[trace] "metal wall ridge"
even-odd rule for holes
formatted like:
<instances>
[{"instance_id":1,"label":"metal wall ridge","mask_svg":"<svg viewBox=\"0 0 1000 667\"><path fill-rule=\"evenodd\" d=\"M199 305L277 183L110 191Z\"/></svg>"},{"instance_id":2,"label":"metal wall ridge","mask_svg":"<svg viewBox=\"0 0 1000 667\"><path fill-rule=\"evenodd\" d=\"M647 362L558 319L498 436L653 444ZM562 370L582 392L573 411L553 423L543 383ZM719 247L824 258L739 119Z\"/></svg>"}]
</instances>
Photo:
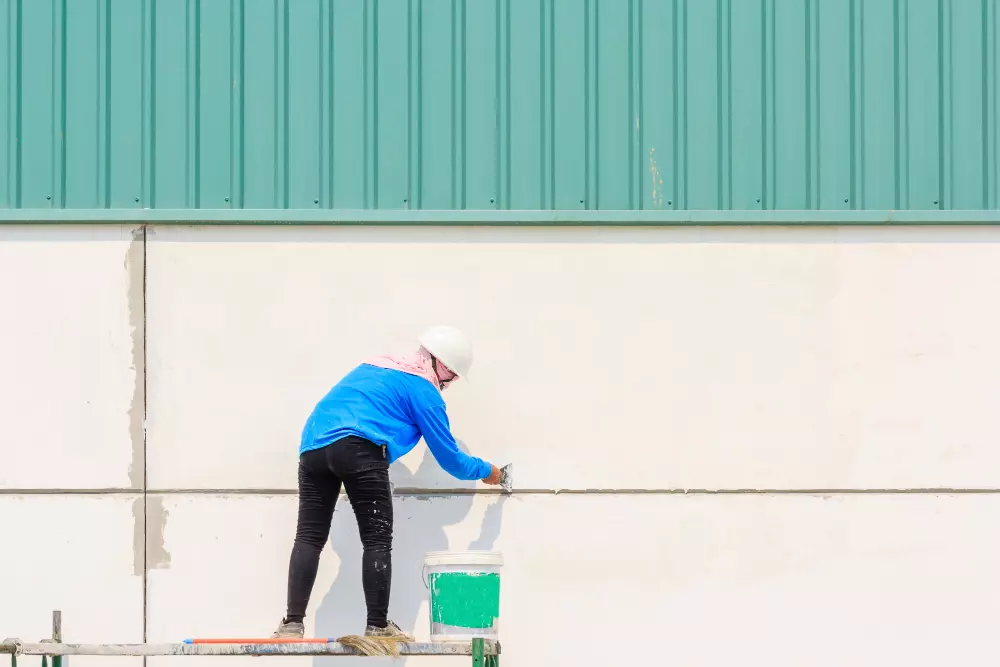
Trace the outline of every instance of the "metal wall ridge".
<instances>
[{"instance_id":1,"label":"metal wall ridge","mask_svg":"<svg viewBox=\"0 0 1000 667\"><path fill-rule=\"evenodd\" d=\"M0 0L0 208L17 209L538 210L723 211L826 210L994 210L998 207L998 11L994 0L498 0L488 3L465 0L211 0Z\"/></svg>"}]
</instances>

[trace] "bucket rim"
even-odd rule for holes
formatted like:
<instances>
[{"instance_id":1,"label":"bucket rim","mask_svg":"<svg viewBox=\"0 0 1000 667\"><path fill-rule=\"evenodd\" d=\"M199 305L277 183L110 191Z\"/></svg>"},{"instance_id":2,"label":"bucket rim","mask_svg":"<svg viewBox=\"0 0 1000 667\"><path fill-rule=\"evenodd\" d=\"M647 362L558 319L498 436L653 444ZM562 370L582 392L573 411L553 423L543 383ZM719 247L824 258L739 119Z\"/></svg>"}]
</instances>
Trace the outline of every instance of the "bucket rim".
<instances>
[{"instance_id":1,"label":"bucket rim","mask_svg":"<svg viewBox=\"0 0 1000 667\"><path fill-rule=\"evenodd\" d=\"M473 566L503 566L503 556L501 551L456 551L442 550L440 551L430 551L425 554L424 561L425 566L444 565Z\"/></svg>"}]
</instances>

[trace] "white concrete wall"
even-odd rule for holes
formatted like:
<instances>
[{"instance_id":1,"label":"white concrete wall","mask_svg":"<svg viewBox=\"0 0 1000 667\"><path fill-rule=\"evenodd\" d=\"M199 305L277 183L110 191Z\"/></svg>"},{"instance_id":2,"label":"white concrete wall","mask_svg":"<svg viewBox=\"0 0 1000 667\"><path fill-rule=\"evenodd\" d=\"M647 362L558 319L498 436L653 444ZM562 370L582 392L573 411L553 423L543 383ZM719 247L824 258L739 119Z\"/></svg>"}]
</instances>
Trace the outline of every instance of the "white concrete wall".
<instances>
[{"instance_id":1,"label":"white concrete wall","mask_svg":"<svg viewBox=\"0 0 1000 667\"><path fill-rule=\"evenodd\" d=\"M0 226L0 435L4 458L0 471L0 489L99 489L119 487L141 488L143 475L142 278L142 242L134 239L137 230L121 225L64 227Z\"/></svg>"},{"instance_id":2,"label":"white concrete wall","mask_svg":"<svg viewBox=\"0 0 1000 667\"><path fill-rule=\"evenodd\" d=\"M143 230L123 225L81 226L0 226L0 536L0 637L19 637L33 642L50 634L52 609L64 611L66 641L141 642L143 637L144 514L142 500L143 472ZM102 658L73 658L73 664L83 667L107 664ZM116 665L138 667L142 660L126 658ZM38 666L41 660L23 659L23 664Z\"/></svg>"},{"instance_id":3,"label":"white concrete wall","mask_svg":"<svg viewBox=\"0 0 1000 667\"><path fill-rule=\"evenodd\" d=\"M341 374L369 354L409 351L420 328L443 319L467 328L478 344L473 384L448 390L456 430L475 451L502 461L517 460L520 486L547 489L1000 487L1000 452L987 434L998 434L1000 326L995 289L1000 283L1000 232L992 229L613 230L601 229L530 230L161 228L151 237L148 274L150 485L165 488L292 488L296 477L287 457L313 404ZM449 487L450 480L436 475L420 484Z\"/></svg>"},{"instance_id":4,"label":"white concrete wall","mask_svg":"<svg viewBox=\"0 0 1000 667\"><path fill-rule=\"evenodd\" d=\"M49 608L63 607L68 638L90 641L176 641L192 635L268 635L284 610L285 578L295 519L295 456L301 425L315 402L341 374L370 354L409 351L420 328L443 320L468 328L478 346L473 379L446 392L454 428L472 452L500 463L515 461L518 493L509 498L453 492L484 487L451 480L422 447L392 467L395 486L418 492L397 496L392 617L421 637L428 634L427 603L419 576L422 554L431 549L499 548L505 554L501 635L508 665L629 664L650 660L651 649L678 664L938 665L996 652L1000 542L991 527L1000 519L1000 356L996 290L1000 282L1000 229L542 229L153 227L145 231L107 226L80 228L0 227L1 409L0 525L20 527L0 556L5 585L20 571L34 572L31 584L9 584L26 605L0 604L0 635L44 635ZM364 616L356 526L345 498L338 512L307 617L308 632L327 637L361 630ZM464 664L461 660L413 659L411 665Z\"/></svg>"}]
</instances>

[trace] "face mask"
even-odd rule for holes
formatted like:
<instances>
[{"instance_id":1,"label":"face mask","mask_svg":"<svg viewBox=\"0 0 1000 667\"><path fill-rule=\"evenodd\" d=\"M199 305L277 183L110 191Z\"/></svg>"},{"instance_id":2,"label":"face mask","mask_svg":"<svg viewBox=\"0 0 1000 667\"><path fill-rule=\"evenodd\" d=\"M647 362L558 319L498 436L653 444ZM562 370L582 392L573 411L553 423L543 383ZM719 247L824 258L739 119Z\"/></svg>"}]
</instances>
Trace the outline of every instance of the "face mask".
<instances>
[{"instance_id":1,"label":"face mask","mask_svg":"<svg viewBox=\"0 0 1000 667\"><path fill-rule=\"evenodd\" d=\"M458 377L457 375L454 375L450 378L446 380L441 380L437 364L438 363L436 358L432 357L432 367L434 371L436 377L438 378L439 390L443 391L449 387Z\"/></svg>"}]
</instances>

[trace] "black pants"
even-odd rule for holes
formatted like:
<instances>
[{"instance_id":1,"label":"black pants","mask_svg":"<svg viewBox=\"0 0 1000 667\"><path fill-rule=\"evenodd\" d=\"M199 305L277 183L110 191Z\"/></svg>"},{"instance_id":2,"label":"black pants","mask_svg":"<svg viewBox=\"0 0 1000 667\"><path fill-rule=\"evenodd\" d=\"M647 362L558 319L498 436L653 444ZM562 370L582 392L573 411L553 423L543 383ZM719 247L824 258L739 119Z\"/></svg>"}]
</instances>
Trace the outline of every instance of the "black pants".
<instances>
[{"instance_id":1,"label":"black pants","mask_svg":"<svg viewBox=\"0 0 1000 667\"><path fill-rule=\"evenodd\" d=\"M366 601L368 626L386 627L391 579L391 547L393 523L393 512L387 460L382 446L357 437L348 437L323 448L306 452L300 458L298 473L299 508L296 534L289 565L286 620L302 622L316 577L320 554L329 536L334 509L343 484L355 514L363 547L362 582Z\"/></svg>"}]
</instances>

